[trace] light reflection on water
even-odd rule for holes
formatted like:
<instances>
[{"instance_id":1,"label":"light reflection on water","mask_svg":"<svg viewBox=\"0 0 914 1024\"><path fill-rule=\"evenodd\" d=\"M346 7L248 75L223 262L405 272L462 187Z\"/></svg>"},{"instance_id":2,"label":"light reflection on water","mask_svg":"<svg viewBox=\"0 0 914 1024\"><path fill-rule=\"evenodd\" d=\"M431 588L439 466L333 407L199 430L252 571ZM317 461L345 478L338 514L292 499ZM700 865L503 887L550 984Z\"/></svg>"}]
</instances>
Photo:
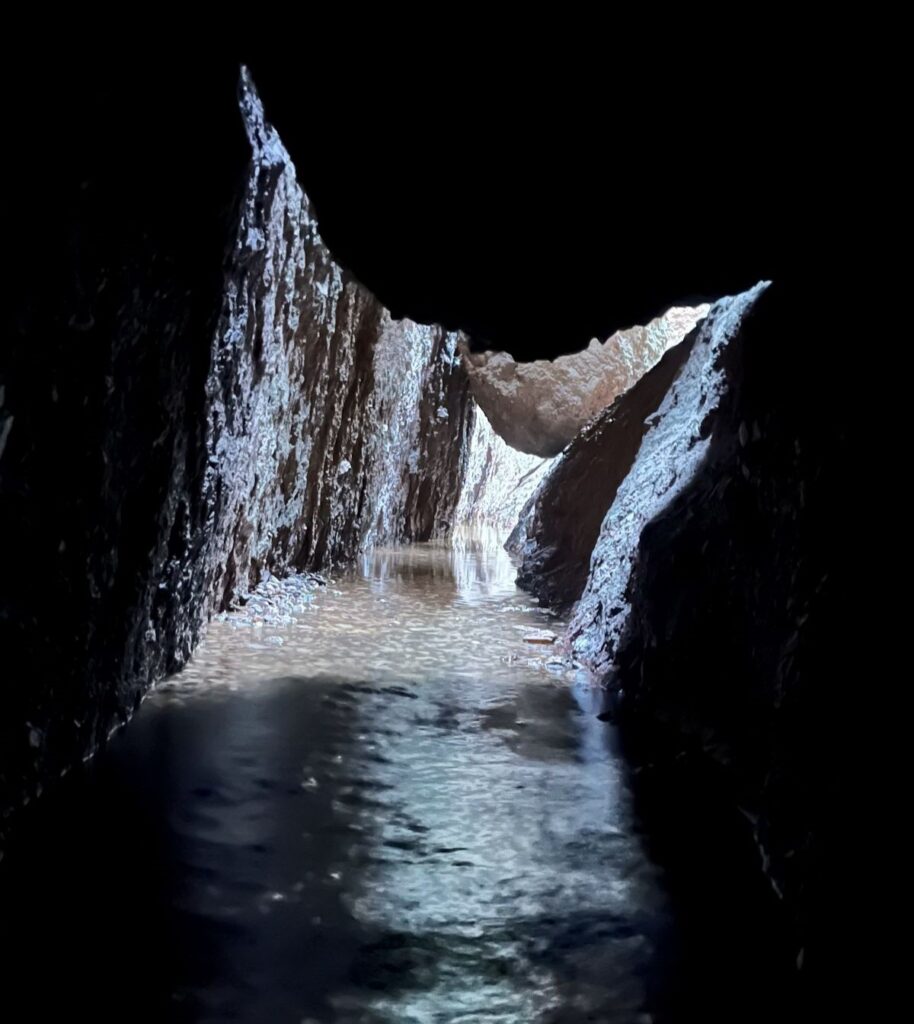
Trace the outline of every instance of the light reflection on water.
<instances>
[{"instance_id":1,"label":"light reflection on water","mask_svg":"<svg viewBox=\"0 0 914 1024\"><path fill-rule=\"evenodd\" d=\"M377 551L364 556L358 572L334 576L327 586L309 592L306 603L284 598L280 587L275 598L254 599L246 608L210 625L208 636L183 672L158 688L160 692L195 698L207 690L226 687L233 690L269 685L269 680L289 674L354 679L425 682L436 677L471 679L483 677L491 683L517 683L533 672L567 680L559 650L525 642L524 637L543 627L558 632L565 626L514 586L516 570L503 549L475 535L459 544L425 544ZM488 696L496 697L500 687L492 685Z\"/></svg>"},{"instance_id":2,"label":"light reflection on water","mask_svg":"<svg viewBox=\"0 0 914 1024\"><path fill-rule=\"evenodd\" d=\"M108 929L154 934L171 959L156 972L164 993L159 1019L182 1021L317 1021L377 1024L473 1021L527 1024L594 1021L647 1021L653 936L663 928L667 909L655 874L633 833L629 801L605 726L593 718L586 687L522 637L532 629L561 628L513 586L514 570L500 548L424 546L375 553L356 572L333 579L289 625L250 626L251 614L216 624L186 672L159 689L112 744L99 770L118 780L110 795L99 782L95 798L117 815L127 787L146 810L142 825L87 856L87 861L148 858L139 848L156 847L154 899Z\"/></svg>"}]
</instances>

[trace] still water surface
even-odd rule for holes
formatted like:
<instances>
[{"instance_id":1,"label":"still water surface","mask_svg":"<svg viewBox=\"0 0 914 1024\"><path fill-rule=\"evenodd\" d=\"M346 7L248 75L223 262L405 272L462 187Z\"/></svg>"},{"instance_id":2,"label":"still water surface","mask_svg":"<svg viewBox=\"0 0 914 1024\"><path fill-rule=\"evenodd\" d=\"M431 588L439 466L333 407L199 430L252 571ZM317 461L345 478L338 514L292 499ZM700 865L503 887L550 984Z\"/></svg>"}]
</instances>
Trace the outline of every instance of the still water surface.
<instances>
[{"instance_id":1,"label":"still water surface","mask_svg":"<svg viewBox=\"0 0 914 1024\"><path fill-rule=\"evenodd\" d=\"M85 775L49 802L27 845L4 866L9 978L27 987L34 1012L64 1008L95 1020L302 1022L549 1024L667 1020L669 980L663 974L675 944L670 897L639 836L624 768L609 728L593 716L593 692L564 667L550 646L525 641L531 631L561 627L513 586L514 570L499 547L423 545L375 553L357 570L312 591L287 587L213 626L189 667L157 690Z\"/></svg>"}]
</instances>

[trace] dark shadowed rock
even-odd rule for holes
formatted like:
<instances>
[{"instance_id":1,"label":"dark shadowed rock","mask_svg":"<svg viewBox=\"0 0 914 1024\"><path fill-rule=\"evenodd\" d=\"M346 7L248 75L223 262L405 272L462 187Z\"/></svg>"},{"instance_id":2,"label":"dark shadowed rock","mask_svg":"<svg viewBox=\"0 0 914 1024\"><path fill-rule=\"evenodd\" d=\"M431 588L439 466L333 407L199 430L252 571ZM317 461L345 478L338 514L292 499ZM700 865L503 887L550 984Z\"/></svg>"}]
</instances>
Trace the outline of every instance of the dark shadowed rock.
<instances>
[{"instance_id":1,"label":"dark shadowed rock","mask_svg":"<svg viewBox=\"0 0 914 1024\"><path fill-rule=\"evenodd\" d=\"M134 707L149 682L180 665L198 637L205 591L205 562L199 551L209 528L200 486L206 468L205 381L246 165L250 157L236 106L237 70L230 61L126 75L120 89L109 80L111 69L86 60L64 85L39 64L15 84L26 104L17 106L13 183L2 192L4 232L9 247L0 360L0 638L5 667L0 697L0 812L8 812L91 749Z\"/></svg>"},{"instance_id":2,"label":"dark shadowed rock","mask_svg":"<svg viewBox=\"0 0 914 1024\"><path fill-rule=\"evenodd\" d=\"M796 957L816 999L825 999L832 986L858 998L866 961L877 953L867 919L879 914L875 896L848 897L848 883L866 868L879 826L861 833L854 809L880 799L878 786L859 794L857 784L873 766L853 685L870 644L860 632L862 572L851 542L860 517L846 490L853 422L836 396L846 393L848 367L822 360L807 344L820 328L815 307L776 283L742 314L727 345L719 348L714 364L713 398L698 433L701 456L678 488L656 451L629 475L643 495L661 497L653 514L633 531L612 528L616 517L609 515L595 554L595 567L572 627L579 655L607 677L615 716L647 762L665 762L681 773L689 762L703 765L752 828L764 869L793 920Z\"/></svg>"},{"instance_id":3,"label":"dark shadowed rock","mask_svg":"<svg viewBox=\"0 0 914 1024\"><path fill-rule=\"evenodd\" d=\"M456 333L393 318L370 293L334 262L319 236L310 205L246 75L242 80L241 107L250 147L245 153L231 79L222 74L208 90L180 78L149 92L135 139L126 128L115 143L149 173L149 197L132 192L111 152L116 140L90 133L50 194L64 224L71 220L70 249L55 238L62 223L49 224L43 279L26 276L0 374L0 477L4 571L16 584L5 589L0 625L4 649L16 652L26 666L0 693L0 806L6 812L97 746L135 707L150 684L186 662L210 614L257 584L264 575L346 561L371 543L426 539L446 532L458 499L472 414ZM217 118L211 133L182 127L195 98ZM30 247L44 222L42 215L21 227ZM103 107L110 92L85 100Z\"/></svg>"}]
</instances>

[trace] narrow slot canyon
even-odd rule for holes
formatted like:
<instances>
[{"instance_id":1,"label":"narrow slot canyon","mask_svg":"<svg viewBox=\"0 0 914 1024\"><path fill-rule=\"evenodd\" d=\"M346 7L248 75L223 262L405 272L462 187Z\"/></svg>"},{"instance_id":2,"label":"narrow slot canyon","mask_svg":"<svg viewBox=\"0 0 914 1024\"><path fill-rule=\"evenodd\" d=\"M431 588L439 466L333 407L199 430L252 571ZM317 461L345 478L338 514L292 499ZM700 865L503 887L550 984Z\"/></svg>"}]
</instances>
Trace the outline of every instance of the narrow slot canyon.
<instances>
[{"instance_id":1,"label":"narrow slot canyon","mask_svg":"<svg viewBox=\"0 0 914 1024\"><path fill-rule=\"evenodd\" d=\"M853 1020L876 1001L848 888L857 858L845 820L860 780L847 760L856 669L837 638L848 633L859 581L846 504L849 421L830 399L850 383L793 264L782 221L744 197L770 167L734 148L732 168L668 177L683 134L652 165L597 177L592 194L630 189L632 211L614 214L618 235L569 250L548 234L575 201L576 182L558 188L555 210L532 209L539 254L510 250L528 287L474 275L454 196L473 172L493 235L478 241L478 264L498 260L502 195L490 201L492 167L451 169L398 221L411 181L391 190L386 237L364 211L378 197L337 176L336 156L320 158L322 107L293 71L227 58L158 78L100 67L76 76L72 98L20 76L15 88L36 90L19 136L31 144L14 196L32 189L47 202L3 207L16 253L0 360L0 635L8 671L0 695L0 939L8 1019L178 1022L628 1024ZM353 163L429 160L436 149L394 134L387 156L366 140ZM425 216L438 217L439 249L404 257ZM324 148L334 154L354 128L338 120ZM554 260L556 295L534 275Z\"/></svg>"}]
</instances>

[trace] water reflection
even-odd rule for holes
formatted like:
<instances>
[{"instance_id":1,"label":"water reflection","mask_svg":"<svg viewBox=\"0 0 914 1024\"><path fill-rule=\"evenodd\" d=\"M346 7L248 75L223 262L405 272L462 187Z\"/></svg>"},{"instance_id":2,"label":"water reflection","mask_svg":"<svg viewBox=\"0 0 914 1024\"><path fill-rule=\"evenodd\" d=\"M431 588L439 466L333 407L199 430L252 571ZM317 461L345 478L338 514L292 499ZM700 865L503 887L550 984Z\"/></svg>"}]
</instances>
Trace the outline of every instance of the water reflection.
<instances>
[{"instance_id":1,"label":"water reflection","mask_svg":"<svg viewBox=\"0 0 914 1024\"><path fill-rule=\"evenodd\" d=\"M653 997L651 962L668 913L658 878L633 832L629 800L605 727L591 715L587 696L546 650L523 641L528 630L556 624L513 587L513 570L500 550L469 542L457 549L429 545L376 553L356 573L331 580L288 625L251 625L251 616L217 622L189 668L154 695L93 769L47 810L47 823L13 866L14 965L52 961L70 972L65 1003L73 1013L92 1007L91 1018L171 1021L496 1022L646 1021ZM89 964L104 964L104 986L124 998L142 988L142 1005L99 1004ZM139 893L118 883L145 863L152 869ZM79 938L88 919L102 936L89 950ZM61 994L45 990L32 997L41 1010ZM61 863L48 852L63 842L74 852ZM33 914L54 916L53 930L34 923Z\"/></svg>"},{"instance_id":2,"label":"water reflection","mask_svg":"<svg viewBox=\"0 0 914 1024\"><path fill-rule=\"evenodd\" d=\"M560 628L561 624L513 585L516 570L492 534L476 532L461 537L458 544L426 544L376 551L364 557L358 574L345 574L330 580L327 586L309 593L307 602L286 601L280 590L260 604L258 598L241 613L211 624L208 637L184 672L159 688L159 692L195 699L215 689L240 690L268 686L271 680L284 675L331 676L338 678L425 682L443 678L486 679L494 696L501 681L517 683L532 671L562 678L564 666L558 652L523 640L539 627Z\"/></svg>"}]
</instances>

